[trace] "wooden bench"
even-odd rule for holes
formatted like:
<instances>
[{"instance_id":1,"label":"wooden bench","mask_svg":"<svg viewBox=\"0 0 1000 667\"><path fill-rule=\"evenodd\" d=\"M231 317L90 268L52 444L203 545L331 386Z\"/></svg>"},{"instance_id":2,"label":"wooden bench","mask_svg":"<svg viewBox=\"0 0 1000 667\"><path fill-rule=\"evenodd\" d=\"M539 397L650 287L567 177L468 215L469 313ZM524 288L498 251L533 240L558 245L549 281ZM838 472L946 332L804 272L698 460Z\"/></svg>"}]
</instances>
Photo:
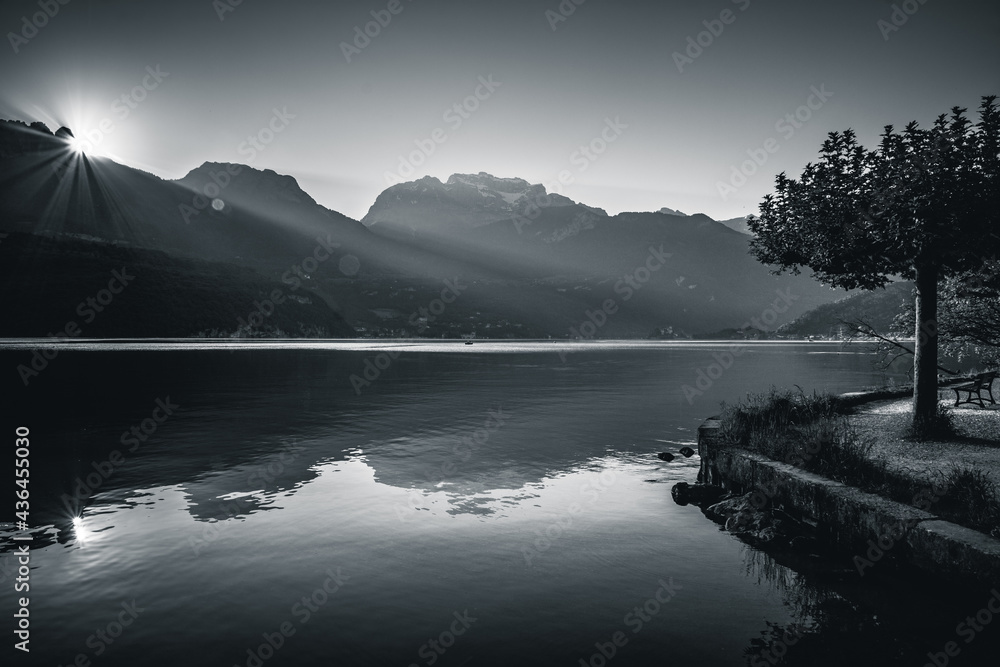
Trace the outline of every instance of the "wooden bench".
<instances>
[{"instance_id":1,"label":"wooden bench","mask_svg":"<svg viewBox=\"0 0 1000 667\"><path fill-rule=\"evenodd\" d=\"M956 394L956 401L955 406L966 403L977 404L981 407L985 408L983 392L988 393L988 399L991 404L995 404L996 402L992 394L991 386L998 373L995 371L976 375L972 382L958 386L952 387ZM961 396L960 392L965 392L967 396L966 400L960 400Z\"/></svg>"}]
</instances>

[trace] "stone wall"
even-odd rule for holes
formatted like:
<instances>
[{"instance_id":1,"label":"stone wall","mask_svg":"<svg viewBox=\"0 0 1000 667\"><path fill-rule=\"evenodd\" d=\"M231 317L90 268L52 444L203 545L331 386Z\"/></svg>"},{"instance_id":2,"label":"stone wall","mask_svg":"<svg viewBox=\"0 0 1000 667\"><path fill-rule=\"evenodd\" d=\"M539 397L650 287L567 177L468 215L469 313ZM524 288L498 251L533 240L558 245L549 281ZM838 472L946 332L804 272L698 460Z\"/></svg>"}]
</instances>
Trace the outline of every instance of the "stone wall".
<instances>
[{"instance_id":1,"label":"stone wall","mask_svg":"<svg viewBox=\"0 0 1000 667\"><path fill-rule=\"evenodd\" d=\"M878 496L742 449L726 446L719 437L720 421L712 417L699 428L698 447L702 465L697 481L723 487L736 493L760 491L770 504L817 527L819 534L839 547L855 550L854 564L863 575L865 568L887 557L948 578L977 580L993 584L1000 580L1000 541L982 533L940 519L931 513Z\"/></svg>"}]
</instances>

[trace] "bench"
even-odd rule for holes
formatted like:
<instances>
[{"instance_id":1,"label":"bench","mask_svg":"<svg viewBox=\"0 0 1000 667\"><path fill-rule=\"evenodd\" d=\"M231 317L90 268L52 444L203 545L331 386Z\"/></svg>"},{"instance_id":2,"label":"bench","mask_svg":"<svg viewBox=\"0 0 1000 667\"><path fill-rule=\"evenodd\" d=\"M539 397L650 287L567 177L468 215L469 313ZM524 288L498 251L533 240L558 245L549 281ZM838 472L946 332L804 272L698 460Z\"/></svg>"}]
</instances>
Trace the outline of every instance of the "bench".
<instances>
[{"instance_id":1,"label":"bench","mask_svg":"<svg viewBox=\"0 0 1000 667\"><path fill-rule=\"evenodd\" d=\"M952 387L956 394L956 401L955 406L966 403L977 404L981 407L985 408L983 392L988 393L988 399L991 404L995 404L996 402L992 394L991 386L998 373L995 371L976 375L972 382L958 386ZM960 400L961 396L960 392L965 392L967 396L966 400Z\"/></svg>"}]
</instances>

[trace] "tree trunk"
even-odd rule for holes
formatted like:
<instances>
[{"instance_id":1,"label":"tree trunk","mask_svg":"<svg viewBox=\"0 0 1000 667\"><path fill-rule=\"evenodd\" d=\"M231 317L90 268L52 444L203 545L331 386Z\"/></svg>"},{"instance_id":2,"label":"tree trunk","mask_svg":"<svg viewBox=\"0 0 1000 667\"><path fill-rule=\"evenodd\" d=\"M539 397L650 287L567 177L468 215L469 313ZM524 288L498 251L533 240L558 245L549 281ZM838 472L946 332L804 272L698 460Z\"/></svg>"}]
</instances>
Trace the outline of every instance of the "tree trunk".
<instances>
[{"instance_id":1,"label":"tree trunk","mask_svg":"<svg viewBox=\"0 0 1000 667\"><path fill-rule=\"evenodd\" d=\"M913 425L915 433L923 435L933 424L937 411L938 392L937 385L938 334L937 329L937 295L938 267L932 263L922 263L917 266L916 275L916 296L915 301L916 339L914 355Z\"/></svg>"}]
</instances>

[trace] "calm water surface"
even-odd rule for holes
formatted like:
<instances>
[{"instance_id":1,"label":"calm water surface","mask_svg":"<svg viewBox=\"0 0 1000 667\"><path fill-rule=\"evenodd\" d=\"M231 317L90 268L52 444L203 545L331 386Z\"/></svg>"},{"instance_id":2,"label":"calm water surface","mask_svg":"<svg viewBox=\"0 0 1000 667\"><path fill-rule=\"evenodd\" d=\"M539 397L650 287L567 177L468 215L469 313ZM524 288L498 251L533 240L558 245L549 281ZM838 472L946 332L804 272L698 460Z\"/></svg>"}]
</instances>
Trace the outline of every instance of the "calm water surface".
<instances>
[{"instance_id":1,"label":"calm water surface","mask_svg":"<svg viewBox=\"0 0 1000 667\"><path fill-rule=\"evenodd\" d=\"M720 374L726 344L646 344L576 346L562 357L548 344L376 344L352 343L198 349L175 345L91 346L61 352L28 386L14 384L3 428L31 427L32 523L36 528L31 563L32 665L70 665L81 653L95 665L581 665L744 665L760 659L769 628L799 625L817 636L833 632L878 633L921 656L928 629L946 639L951 627L932 614L907 611L909 593L822 580L798 566L789 568L721 531L694 507L678 507L669 496L672 483L696 480L697 457L663 464L654 454L694 444L699 422L718 412L719 404L774 385L841 392L884 382L863 349L827 344L753 344ZM862 630L823 625L831 603L858 612ZM11 554L0 560L3 612L14 608ZM17 365L30 363L31 350L7 348L0 359L11 378Z\"/></svg>"}]
</instances>

